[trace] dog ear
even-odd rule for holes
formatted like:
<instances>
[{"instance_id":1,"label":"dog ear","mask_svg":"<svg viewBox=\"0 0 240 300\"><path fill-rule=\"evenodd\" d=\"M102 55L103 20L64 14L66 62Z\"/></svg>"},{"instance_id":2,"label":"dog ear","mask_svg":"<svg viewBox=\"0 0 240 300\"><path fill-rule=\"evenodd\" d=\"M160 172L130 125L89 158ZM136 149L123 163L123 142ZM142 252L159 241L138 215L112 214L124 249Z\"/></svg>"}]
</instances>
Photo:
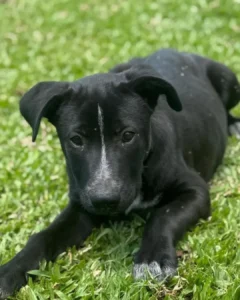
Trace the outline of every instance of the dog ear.
<instances>
[{"instance_id":1,"label":"dog ear","mask_svg":"<svg viewBox=\"0 0 240 300\"><path fill-rule=\"evenodd\" d=\"M71 96L73 90L69 82L41 82L32 87L22 98L20 101L20 109L21 113L26 120L32 128L32 141L35 141L38 133L41 120L42 117L45 117L49 119L53 116L59 106L62 102L67 96Z\"/></svg>"},{"instance_id":2,"label":"dog ear","mask_svg":"<svg viewBox=\"0 0 240 300\"><path fill-rule=\"evenodd\" d=\"M159 96L165 94L168 104L173 110L178 111L182 111L182 105L178 95L174 87L167 81L160 76L155 70L150 67L143 65L142 68L139 64L137 67L135 66L127 72L126 70L126 76L128 80L128 87L143 98L147 100L148 104L151 109L154 109L157 104L158 98Z\"/></svg>"}]
</instances>

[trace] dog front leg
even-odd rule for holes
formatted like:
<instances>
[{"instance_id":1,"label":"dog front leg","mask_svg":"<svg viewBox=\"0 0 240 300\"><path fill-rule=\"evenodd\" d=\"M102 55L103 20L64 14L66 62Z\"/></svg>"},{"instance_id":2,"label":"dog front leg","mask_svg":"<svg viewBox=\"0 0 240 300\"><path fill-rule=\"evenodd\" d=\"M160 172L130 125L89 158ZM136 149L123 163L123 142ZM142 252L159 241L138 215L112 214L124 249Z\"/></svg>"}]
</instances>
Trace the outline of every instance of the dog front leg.
<instances>
[{"instance_id":1,"label":"dog front leg","mask_svg":"<svg viewBox=\"0 0 240 300\"><path fill-rule=\"evenodd\" d=\"M173 276L176 272L177 264L176 252L174 247L176 243L191 226L197 223L200 218L207 218L210 214L210 203L208 187L206 183L195 172L188 172L190 173L183 174L175 188L164 196L163 203L168 203L157 209L152 213L147 221L140 249L136 256L133 271L134 279L145 279L149 274L159 280L161 280L169 276Z\"/></svg>"},{"instance_id":2,"label":"dog front leg","mask_svg":"<svg viewBox=\"0 0 240 300\"><path fill-rule=\"evenodd\" d=\"M73 246L80 247L84 241L90 234L93 228L96 224L97 220L84 212L79 207L72 204L69 204L65 209L54 221L48 228L32 236L27 243L24 249L17 254L11 261L0 267L0 299L4 299L18 290L27 283L27 272L31 270L39 267L39 263L44 259L48 261L54 260L57 256L68 248Z\"/></svg>"}]
</instances>

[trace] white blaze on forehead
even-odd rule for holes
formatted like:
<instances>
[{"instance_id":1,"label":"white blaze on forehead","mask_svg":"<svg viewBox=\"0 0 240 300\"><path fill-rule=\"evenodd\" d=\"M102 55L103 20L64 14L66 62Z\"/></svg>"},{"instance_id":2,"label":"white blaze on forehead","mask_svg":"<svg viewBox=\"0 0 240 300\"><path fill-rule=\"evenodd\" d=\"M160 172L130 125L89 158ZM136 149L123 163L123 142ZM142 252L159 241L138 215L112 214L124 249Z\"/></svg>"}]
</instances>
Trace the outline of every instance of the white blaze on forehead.
<instances>
[{"instance_id":1,"label":"white blaze on forehead","mask_svg":"<svg viewBox=\"0 0 240 300\"><path fill-rule=\"evenodd\" d=\"M100 164L97 176L98 179L104 179L109 178L111 174L110 173L109 165L107 159L106 152L106 148L104 136L104 119L103 112L99 104L98 105L98 122L100 131L101 145L101 157Z\"/></svg>"}]
</instances>

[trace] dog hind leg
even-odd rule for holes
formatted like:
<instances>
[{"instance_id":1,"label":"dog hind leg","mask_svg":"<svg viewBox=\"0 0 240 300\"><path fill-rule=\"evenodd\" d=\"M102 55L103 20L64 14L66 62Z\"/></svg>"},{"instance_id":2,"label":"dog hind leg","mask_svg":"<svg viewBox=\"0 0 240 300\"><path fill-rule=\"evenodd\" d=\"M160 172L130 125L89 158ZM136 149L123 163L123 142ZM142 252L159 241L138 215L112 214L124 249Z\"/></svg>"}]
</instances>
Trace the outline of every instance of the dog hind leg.
<instances>
[{"instance_id":1,"label":"dog hind leg","mask_svg":"<svg viewBox=\"0 0 240 300\"><path fill-rule=\"evenodd\" d=\"M234 135L240 139L240 118L235 117L230 114L230 110L236 106L240 100L240 84L236 76L229 68L222 64L212 61L210 61L207 68L207 74L210 81L216 91L219 95L226 109L227 114L228 126L228 131L229 135Z\"/></svg>"}]
</instances>

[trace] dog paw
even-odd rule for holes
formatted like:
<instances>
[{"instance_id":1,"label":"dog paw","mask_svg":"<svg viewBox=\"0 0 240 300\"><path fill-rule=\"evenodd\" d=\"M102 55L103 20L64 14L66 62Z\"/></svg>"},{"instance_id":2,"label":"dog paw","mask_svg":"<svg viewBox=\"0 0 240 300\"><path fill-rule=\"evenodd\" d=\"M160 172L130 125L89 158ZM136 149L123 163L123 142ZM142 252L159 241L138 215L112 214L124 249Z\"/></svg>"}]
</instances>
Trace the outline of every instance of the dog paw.
<instances>
[{"instance_id":1,"label":"dog paw","mask_svg":"<svg viewBox=\"0 0 240 300\"><path fill-rule=\"evenodd\" d=\"M26 278L24 273L14 268L9 268L8 265L5 265L0 267L0 300L3 300L10 296L14 294L15 291L19 290L22 286L26 284Z\"/></svg>"},{"instance_id":2,"label":"dog paw","mask_svg":"<svg viewBox=\"0 0 240 300\"><path fill-rule=\"evenodd\" d=\"M230 125L229 124L228 130L229 128L229 134L235 136L239 139L240 139L240 121L238 122L236 122Z\"/></svg>"},{"instance_id":3,"label":"dog paw","mask_svg":"<svg viewBox=\"0 0 240 300\"><path fill-rule=\"evenodd\" d=\"M153 261L150 263L145 263L135 264L133 270L133 275L136 280L142 279L146 279L150 277L154 278L156 280L161 281L169 277L170 277L174 276L176 272L176 268L172 267L174 266L170 266L164 265L166 266L160 266L159 262Z\"/></svg>"},{"instance_id":4,"label":"dog paw","mask_svg":"<svg viewBox=\"0 0 240 300\"><path fill-rule=\"evenodd\" d=\"M177 266L177 260L175 248L174 248L170 239L166 236L160 236L156 242L152 243L149 242L149 239L144 239L140 248L138 252L135 257L135 263L133 269L133 275L135 279L142 279L153 278L158 281L162 281L167 278L174 276L176 274Z\"/></svg>"},{"instance_id":5,"label":"dog paw","mask_svg":"<svg viewBox=\"0 0 240 300\"><path fill-rule=\"evenodd\" d=\"M9 296L11 295L6 291L4 291L4 290L0 288L0 300L4 300L7 299L8 295Z\"/></svg>"},{"instance_id":6,"label":"dog paw","mask_svg":"<svg viewBox=\"0 0 240 300\"><path fill-rule=\"evenodd\" d=\"M12 294L8 289L6 282L4 282L4 281L0 279L0 300L8 299L6 298Z\"/></svg>"}]
</instances>

